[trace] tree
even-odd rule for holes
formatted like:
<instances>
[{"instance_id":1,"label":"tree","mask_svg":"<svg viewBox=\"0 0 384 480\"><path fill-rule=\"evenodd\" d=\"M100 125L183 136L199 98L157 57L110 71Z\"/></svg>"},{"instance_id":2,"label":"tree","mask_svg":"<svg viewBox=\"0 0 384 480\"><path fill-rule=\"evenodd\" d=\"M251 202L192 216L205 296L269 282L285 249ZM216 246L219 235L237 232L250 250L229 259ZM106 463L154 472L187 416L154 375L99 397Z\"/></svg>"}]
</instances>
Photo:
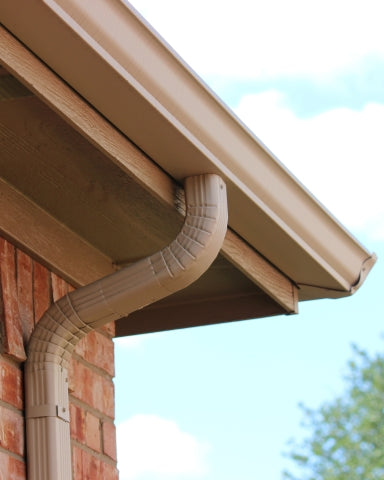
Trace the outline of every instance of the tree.
<instances>
[{"instance_id":1,"label":"tree","mask_svg":"<svg viewBox=\"0 0 384 480\"><path fill-rule=\"evenodd\" d=\"M378 355L371 357L364 351L353 346L354 354L352 359L348 364L348 372L345 377L346 389L343 395L315 410L301 406L304 417L303 427L310 430L310 436L300 444L294 443L291 451L288 455L295 464L295 473L285 471L282 476L286 480L384 480L384 355Z\"/></svg>"}]
</instances>

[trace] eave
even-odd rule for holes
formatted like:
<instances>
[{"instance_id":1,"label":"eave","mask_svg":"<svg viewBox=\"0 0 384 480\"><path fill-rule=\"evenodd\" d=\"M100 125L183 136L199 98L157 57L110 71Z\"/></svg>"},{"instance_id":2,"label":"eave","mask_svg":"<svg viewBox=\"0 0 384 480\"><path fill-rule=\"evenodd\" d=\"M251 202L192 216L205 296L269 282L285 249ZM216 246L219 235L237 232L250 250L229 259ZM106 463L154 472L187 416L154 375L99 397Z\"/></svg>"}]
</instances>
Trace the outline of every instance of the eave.
<instances>
[{"instance_id":1,"label":"eave","mask_svg":"<svg viewBox=\"0 0 384 480\"><path fill-rule=\"evenodd\" d=\"M95 0L90 10L79 0L63 1L6 1L0 7L1 18L7 28L22 41L52 69L177 182L190 175L206 172L220 174L227 184L229 203L229 225L236 234L298 286L300 299L344 296L352 293L364 280L375 260L313 197L260 142L212 93L133 9L122 2L106 0ZM22 7L23 15L18 15Z\"/></svg>"},{"instance_id":2,"label":"eave","mask_svg":"<svg viewBox=\"0 0 384 480\"><path fill-rule=\"evenodd\" d=\"M0 163L0 204L1 208L0 233L76 286L86 285L164 246L180 227L184 213L183 189L9 33L0 27L0 61L7 69L0 69L0 134L3 152ZM297 287L229 228L219 257L201 279L183 291L136 313L130 314L130 322L117 321L117 335L122 335L261 317L297 311Z\"/></svg>"}]
</instances>

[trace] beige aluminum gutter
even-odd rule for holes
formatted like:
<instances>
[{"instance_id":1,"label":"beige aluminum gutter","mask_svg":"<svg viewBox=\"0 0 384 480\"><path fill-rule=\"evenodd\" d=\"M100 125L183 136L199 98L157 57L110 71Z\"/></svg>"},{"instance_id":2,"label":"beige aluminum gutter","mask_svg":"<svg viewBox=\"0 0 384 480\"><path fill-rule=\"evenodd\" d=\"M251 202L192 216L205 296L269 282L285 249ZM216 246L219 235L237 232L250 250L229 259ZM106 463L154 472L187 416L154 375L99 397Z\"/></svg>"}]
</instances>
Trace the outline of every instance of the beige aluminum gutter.
<instances>
[{"instance_id":1,"label":"beige aluminum gutter","mask_svg":"<svg viewBox=\"0 0 384 480\"><path fill-rule=\"evenodd\" d=\"M71 480L72 474L68 393L68 366L71 355L78 341L88 333L105 324L126 316L139 309L184 288L199 278L209 267L219 252L225 237L227 226L227 206L225 185L219 176L207 174L188 178L185 185L187 210L184 226L175 240L167 247L156 253L104 278L65 295L48 309L35 327L28 345L28 356L25 369L28 480Z\"/></svg>"},{"instance_id":2,"label":"beige aluminum gutter","mask_svg":"<svg viewBox=\"0 0 384 480\"><path fill-rule=\"evenodd\" d=\"M375 261L375 257L362 247L314 198L265 147L217 98L137 13L132 7L120 0L94 0L90 3L79 0L1 0L0 17L5 26L176 180L204 171L219 174L227 184L229 204L229 226L299 286L300 299L343 296L354 292L362 283Z\"/></svg>"}]
</instances>

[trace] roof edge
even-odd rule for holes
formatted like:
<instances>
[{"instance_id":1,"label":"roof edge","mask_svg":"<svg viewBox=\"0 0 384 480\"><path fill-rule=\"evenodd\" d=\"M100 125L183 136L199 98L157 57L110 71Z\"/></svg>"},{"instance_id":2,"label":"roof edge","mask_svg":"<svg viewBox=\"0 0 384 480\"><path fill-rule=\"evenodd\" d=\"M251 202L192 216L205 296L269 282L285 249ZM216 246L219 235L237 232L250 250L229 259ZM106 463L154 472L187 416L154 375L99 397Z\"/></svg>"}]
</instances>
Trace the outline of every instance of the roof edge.
<instances>
[{"instance_id":1,"label":"roof edge","mask_svg":"<svg viewBox=\"0 0 384 480\"><path fill-rule=\"evenodd\" d=\"M328 289L343 292L351 292L366 279L361 274L363 265L370 253L353 238L203 83L137 13L132 7L120 0L94 0L92 11L86 10L84 3L77 0L46 0L42 3L35 0L4 0L0 8L1 16L6 26L104 115L177 180L202 172L221 174L228 186L229 208L229 225L251 245L298 284L324 285L324 297ZM19 13L21 7L28 10L21 20ZM37 30L33 18L41 24ZM125 47L132 44L136 45L133 50ZM105 93L105 84L109 86L108 94ZM284 244L284 255L280 254ZM47 45L47 35L51 43Z\"/></svg>"}]
</instances>

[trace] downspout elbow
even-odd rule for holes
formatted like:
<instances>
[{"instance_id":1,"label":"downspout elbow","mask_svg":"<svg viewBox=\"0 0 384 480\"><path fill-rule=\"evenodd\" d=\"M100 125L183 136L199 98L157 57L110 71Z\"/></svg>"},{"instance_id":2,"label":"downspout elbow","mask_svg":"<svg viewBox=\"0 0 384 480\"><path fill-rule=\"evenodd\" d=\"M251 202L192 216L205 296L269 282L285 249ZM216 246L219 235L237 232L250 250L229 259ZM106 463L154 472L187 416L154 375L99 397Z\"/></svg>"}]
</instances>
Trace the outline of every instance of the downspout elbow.
<instances>
[{"instance_id":1,"label":"downspout elbow","mask_svg":"<svg viewBox=\"0 0 384 480\"><path fill-rule=\"evenodd\" d=\"M186 218L180 233L170 245L158 252L100 280L67 294L51 306L38 323L30 339L25 373L26 391L27 440L29 480L71 480L70 443L68 407L67 367L72 353L78 341L89 332L111 321L116 320L184 288L199 278L209 267L221 249L227 226L227 205L225 184L219 176L210 174L188 177L185 182L186 204Z\"/></svg>"}]
</instances>

